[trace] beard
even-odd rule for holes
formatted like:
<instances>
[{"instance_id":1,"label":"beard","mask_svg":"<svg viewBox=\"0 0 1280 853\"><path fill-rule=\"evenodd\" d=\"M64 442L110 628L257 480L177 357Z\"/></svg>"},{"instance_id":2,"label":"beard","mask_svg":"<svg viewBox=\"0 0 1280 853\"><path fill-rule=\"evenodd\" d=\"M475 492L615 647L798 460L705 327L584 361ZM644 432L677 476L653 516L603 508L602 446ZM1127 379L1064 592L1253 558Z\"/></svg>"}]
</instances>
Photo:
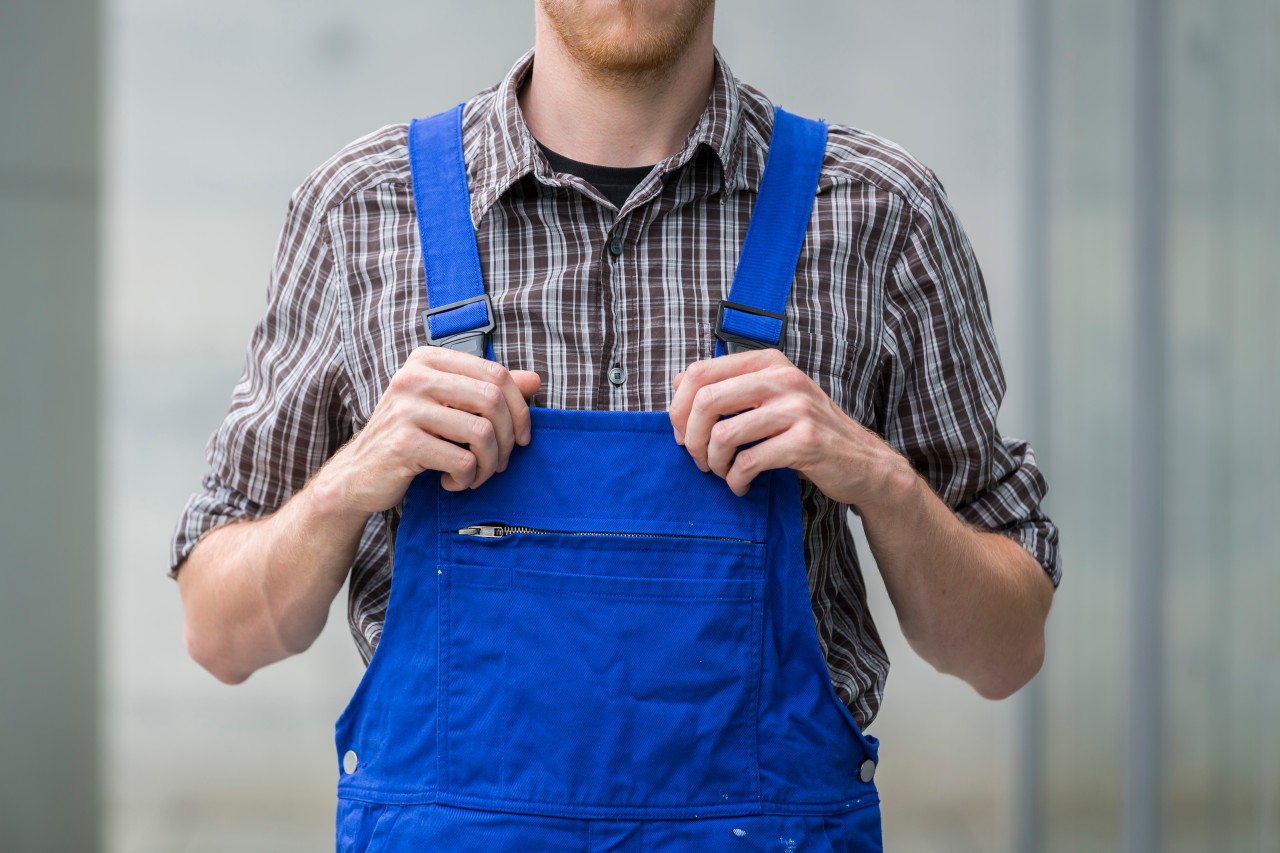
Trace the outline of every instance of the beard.
<instances>
[{"instance_id":1,"label":"beard","mask_svg":"<svg viewBox=\"0 0 1280 853\"><path fill-rule=\"evenodd\" d=\"M652 0L538 0L551 27L574 62L594 77L617 81L649 79L663 74L683 55L714 5L714 0L674 0L665 3Z\"/></svg>"}]
</instances>

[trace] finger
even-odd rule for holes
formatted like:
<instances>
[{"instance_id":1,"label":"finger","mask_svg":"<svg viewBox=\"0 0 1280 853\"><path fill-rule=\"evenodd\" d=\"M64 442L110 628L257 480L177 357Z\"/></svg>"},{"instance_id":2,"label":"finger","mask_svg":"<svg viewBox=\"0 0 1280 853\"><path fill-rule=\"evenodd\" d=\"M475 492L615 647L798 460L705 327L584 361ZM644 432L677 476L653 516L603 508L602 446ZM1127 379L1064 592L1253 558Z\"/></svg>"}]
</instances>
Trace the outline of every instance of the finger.
<instances>
[{"instance_id":1,"label":"finger","mask_svg":"<svg viewBox=\"0 0 1280 853\"><path fill-rule=\"evenodd\" d=\"M530 418L525 394L505 366L500 365L495 362L489 362L489 381L498 386L506 405L508 419L512 425L513 439L523 445L528 443L530 434Z\"/></svg>"},{"instance_id":2,"label":"finger","mask_svg":"<svg viewBox=\"0 0 1280 853\"><path fill-rule=\"evenodd\" d=\"M791 416L783 406L765 405L760 407L718 420L712 427L706 450L706 459L709 469L722 478L727 477L739 449L784 432L792 424Z\"/></svg>"},{"instance_id":3,"label":"finger","mask_svg":"<svg viewBox=\"0 0 1280 853\"><path fill-rule=\"evenodd\" d=\"M416 359L439 370L466 376L498 386L506 402L515 440L522 444L528 444L530 432L530 423L525 395L505 366L487 359L441 347L420 347L411 354L410 359Z\"/></svg>"},{"instance_id":4,"label":"finger","mask_svg":"<svg viewBox=\"0 0 1280 853\"><path fill-rule=\"evenodd\" d=\"M696 395L684 428L684 445L703 471L710 470L707 449L712 430L723 417L732 416L764 404L783 389L777 371L768 369L736 376L702 387Z\"/></svg>"},{"instance_id":5,"label":"finger","mask_svg":"<svg viewBox=\"0 0 1280 853\"><path fill-rule=\"evenodd\" d=\"M757 475L764 471L783 468L798 470L812 462L821 455L826 441L823 430L809 420L792 421L785 430L756 444L740 449L724 478L735 494L744 495Z\"/></svg>"},{"instance_id":6,"label":"finger","mask_svg":"<svg viewBox=\"0 0 1280 853\"><path fill-rule=\"evenodd\" d=\"M752 482L761 472L775 468L788 467L785 463L778 461L786 455L784 436L775 436L759 443L739 450L725 476L726 483L737 496L744 496L749 490Z\"/></svg>"},{"instance_id":7,"label":"finger","mask_svg":"<svg viewBox=\"0 0 1280 853\"><path fill-rule=\"evenodd\" d=\"M429 470L441 472L441 486L450 491L458 491L468 488L474 481L477 468L477 459L470 449L451 442L425 431L419 430L413 440L414 444L411 455L411 464L416 470L425 471Z\"/></svg>"},{"instance_id":8,"label":"finger","mask_svg":"<svg viewBox=\"0 0 1280 853\"><path fill-rule=\"evenodd\" d=\"M687 432L686 423L694 398L703 387L736 376L779 365L791 364L782 353L776 350L753 350L695 362L673 380L675 391L669 410L671 421L678 437Z\"/></svg>"},{"instance_id":9,"label":"finger","mask_svg":"<svg viewBox=\"0 0 1280 853\"><path fill-rule=\"evenodd\" d=\"M492 383L466 375L432 370L424 381L423 390L430 400L443 406L485 419L491 424L498 455L496 470L505 470L515 437L513 419L506 399L498 386ZM436 417L437 413L428 407L421 414L425 417ZM470 443L470 438L449 435L450 439Z\"/></svg>"},{"instance_id":10,"label":"finger","mask_svg":"<svg viewBox=\"0 0 1280 853\"><path fill-rule=\"evenodd\" d=\"M671 420L671 430L676 436L676 444L685 444L685 433L683 427L677 427L675 416L668 410L667 414ZM680 383L684 382L685 378L685 371L681 370L671 381L672 388L675 389L676 394L680 393ZM675 396L672 396L672 402L675 402Z\"/></svg>"},{"instance_id":11,"label":"finger","mask_svg":"<svg viewBox=\"0 0 1280 853\"><path fill-rule=\"evenodd\" d=\"M673 431L675 440L678 445L684 445L683 422L679 427L676 423L674 416L672 416ZM673 389L677 396L684 379L686 371L681 371L674 376L673 381ZM673 396L673 402L677 399Z\"/></svg>"},{"instance_id":12,"label":"finger","mask_svg":"<svg viewBox=\"0 0 1280 853\"><path fill-rule=\"evenodd\" d=\"M503 459L493 423L490 419L458 409L440 405L431 405L420 413L415 423L427 433L468 447L475 460L475 469L470 486L474 488L481 485L498 470L502 470Z\"/></svg>"},{"instance_id":13,"label":"finger","mask_svg":"<svg viewBox=\"0 0 1280 853\"><path fill-rule=\"evenodd\" d=\"M525 406L512 412L513 423L516 434L516 440L523 445L527 445L531 437L531 419L529 413L528 402L541 387L541 379L539 375L531 371L513 370L511 376L517 387Z\"/></svg>"},{"instance_id":14,"label":"finger","mask_svg":"<svg viewBox=\"0 0 1280 853\"><path fill-rule=\"evenodd\" d=\"M526 401L534 395L540 389L541 379L537 373L531 371L521 370L511 370L511 376L522 396Z\"/></svg>"}]
</instances>

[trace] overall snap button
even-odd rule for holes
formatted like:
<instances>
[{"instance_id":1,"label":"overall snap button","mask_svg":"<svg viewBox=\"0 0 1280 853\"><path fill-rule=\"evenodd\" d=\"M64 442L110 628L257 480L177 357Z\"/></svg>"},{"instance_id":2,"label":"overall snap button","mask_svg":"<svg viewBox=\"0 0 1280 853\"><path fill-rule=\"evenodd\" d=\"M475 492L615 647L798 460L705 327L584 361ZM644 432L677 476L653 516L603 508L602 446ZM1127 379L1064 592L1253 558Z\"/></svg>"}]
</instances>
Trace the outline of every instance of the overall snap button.
<instances>
[{"instance_id":1,"label":"overall snap button","mask_svg":"<svg viewBox=\"0 0 1280 853\"><path fill-rule=\"evenodd\" d=\"M865 783L871 782L874 776L876 768L875 762L870 759L866 759L860 766L859 777Z\"/></svg>"},{"instance_id":2,"label":"overall snap button","mask_svg":"<svg viewBox=\"0 0 1280 853\"><path fill-rule=\"evenodd\" d=\"M356 771L358 764L358 757L355 751L348 750L343 757L343 769L346 774L351 774Z\"/></svg>"},{"instance_id":3,"label":"overall snap button","mask_svg":"<svg viewBox=\"0 0 1280 853\"><path fill-rule=\"evenodd\" d=\"M608 378L611 383L616 386L620 386L626 382L626 372L621 366L616 366L611 368L608 374Z\"/></svg>"}]
</instances>

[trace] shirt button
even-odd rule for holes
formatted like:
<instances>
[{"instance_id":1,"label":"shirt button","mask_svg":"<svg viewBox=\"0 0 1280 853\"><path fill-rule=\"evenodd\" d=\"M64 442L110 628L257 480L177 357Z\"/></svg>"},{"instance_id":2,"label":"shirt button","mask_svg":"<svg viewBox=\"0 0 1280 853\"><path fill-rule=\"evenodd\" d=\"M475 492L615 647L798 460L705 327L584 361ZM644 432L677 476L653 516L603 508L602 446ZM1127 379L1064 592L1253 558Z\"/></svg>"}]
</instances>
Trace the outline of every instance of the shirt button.
<instances>
[{"instance_id":1,"label":"shirt button","mask_svg":"<svg viewBox=\"0 0 1280 853\"><path fill-rule=\"evenodd\" d=\"M624 240L620 237L615 237L608 243L608 249L611 255L617 257L621 255L624 249Z\"/></svg>"},{"instance_id":2,"label":"shirt button","mask_svg":"<svg viewBox=\"0 0 1280 853\"><path fill-rule=\"evenodd\" d=\"M608 374L608 378L611 383L616 386L620 386L626 382L626 372L621 366L616 366L611 368Z\"/></svg>"}]
</instances>

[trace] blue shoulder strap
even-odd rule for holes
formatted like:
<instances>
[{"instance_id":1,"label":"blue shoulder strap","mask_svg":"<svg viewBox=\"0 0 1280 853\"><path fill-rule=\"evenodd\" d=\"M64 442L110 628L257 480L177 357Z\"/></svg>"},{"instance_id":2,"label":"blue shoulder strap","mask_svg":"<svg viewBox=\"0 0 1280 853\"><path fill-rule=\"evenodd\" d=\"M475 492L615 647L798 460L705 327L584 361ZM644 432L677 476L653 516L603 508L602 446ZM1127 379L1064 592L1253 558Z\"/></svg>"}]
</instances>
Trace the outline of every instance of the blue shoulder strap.
<instances>
[{"instance_id":1,"label":"blue shoulder strap","mask_svg":"<svg viewBox=\"0 0 1280 853\"><path fill-rule=\"evenodd\" d=\"M776 108L765 169L728 299L719 302L716 325L717 355L749 349L781 347L784 312L810 217L826 146L827 126L824 122L802 118Z\"/></svg>"},{"instance_id":2,"label":"blue shoulder strap","mask_svg":"<svg viewBox=\"0 0 1280 853\"><path fill-rule=\"evenodd\" d=\"M484 358L489 354L488 334L494 327L492 304L485 293L472 218L461 136L463 106L459 105L451 110L411 123L408 136L409 158L429 307L421 316L428 344L458 349Z\"/></svg>"},{"instance_id":3,"label":"blue shoulder strap","mask_svg":"<svg viewBox=\"0 0 1280 853\"><path fill-rule=\"evenodd\" d=\"M766 165L728 300L719 302L716 327L717 353L781 346L783 315L811 212L825 147L827 127L823 122L801 118L777 108ZM421 316L429 344L463 350L482 357L490 354L488 335L495 325L492 306L485 292L471 215L461 136L462 108L461 104L450 111L412 122L409 129L409 156L429 307Z\"/></svg>"}]
</instances>

